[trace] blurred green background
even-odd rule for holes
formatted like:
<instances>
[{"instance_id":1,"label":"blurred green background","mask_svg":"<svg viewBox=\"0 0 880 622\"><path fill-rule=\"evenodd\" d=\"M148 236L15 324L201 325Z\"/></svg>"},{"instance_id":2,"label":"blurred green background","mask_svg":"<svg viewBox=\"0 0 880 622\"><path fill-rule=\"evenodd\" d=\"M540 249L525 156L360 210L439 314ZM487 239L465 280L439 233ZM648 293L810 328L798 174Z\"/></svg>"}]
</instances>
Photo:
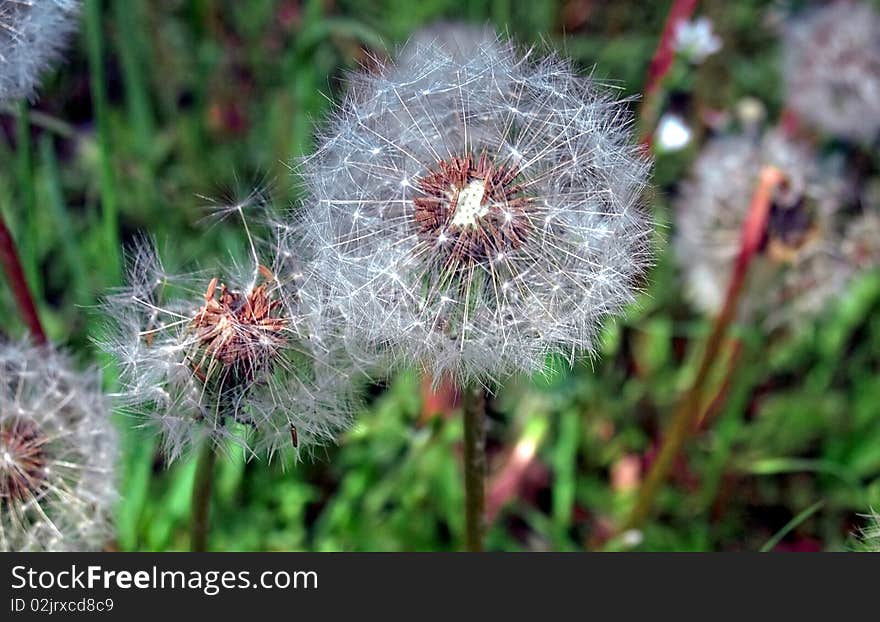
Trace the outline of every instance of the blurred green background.
<instances>
[{"instance_id":1,"label":"blurred green background","mask_svg":"<svg viewBox=\"0 0 880 622\"><path fill-rule=\"evenodd\" d=\"M343 72L386 54L421 26L443 19L490 21L522 42L558 48L585 70L633 95L640 92L671 1L458 0L87 0L80 34L63 65L45 80L38 103L3 110L0 118L0 208L11 225L50 336L87 364L98 357L88 337L101 320L92 308L101 292L120 283L120 249L140 230L155 234L172 266L196 261L206 266L244 244L233 223L205 228L205 199L267 184L277 205L290 205L298 188L287 163L310 150L312 130L344 88ZM695 355L711 324L684 302L680 277L665 242L671 233L669 200L699 146L657 159L652 200L660 255L648 290L627 317L607 328L600 356L546 378L513 380L490 402L489 475L498 477L518 448L535 447L535 454L488 530L488 548L507 550L758 550L768 544L780 550L841 550L854 547L851 533L864 522L858 515L880 504L880 274L865 274L824 316L795 333L768 338L754 327L736 326L744 345L741 360L705 430L691 440L641 537L608 541L609 530L625 515L673 405L694 374ZM461 547L463 494L460 466L461 418L454 411L432 417L415 374L402 374L376 386L353 431L313 460L297 465L229 458L219 464L209 547L215 550L453 550ZM774 118L781 100L777 36L767 24L770 2L705 0L698 13L709 16L725 47L700 66L676 65L668 82L701 106L730 110L742 96L759 97ZM124 550L185 550L194 463L164 464L154 439L119 416L125 446L116 548ZM4 334L24 334L6 288L0 288Z\"/></svg>"}]
</instances>

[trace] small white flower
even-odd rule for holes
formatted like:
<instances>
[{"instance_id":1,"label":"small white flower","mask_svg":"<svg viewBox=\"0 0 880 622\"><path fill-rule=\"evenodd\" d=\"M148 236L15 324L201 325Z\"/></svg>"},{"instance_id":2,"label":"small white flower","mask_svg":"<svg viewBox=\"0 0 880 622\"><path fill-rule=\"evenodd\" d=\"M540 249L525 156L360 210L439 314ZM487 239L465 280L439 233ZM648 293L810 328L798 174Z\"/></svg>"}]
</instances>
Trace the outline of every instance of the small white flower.
<instances>
[{"instance_id":1,"label":"small white flower","mask_svg":"<svg viewBox=\"0 0 880 622\"><path fill-rule=\"evenodd\" d=\"M691 21L682 21L676 26L675 37L675 48L677 52L693 63L697 64L701 63L709 56L718 52L722 47L722 40L713 32L711 19L705 17L701 17Z\"/></svg>"},{"instance_id":2,"label":"small white flower","mask_svg":"<svg viewBox=\"0 0 880 622\"><path fill-rule=\"evenodd\" d=\"M100 389L100 378L94 369L82 374L74 371L67 357L48 346L38 347L22 344L0 344L0 551L77 551L102 549L111 537L111 518L117 495L115 472L118 438L111 424L108 403Z\"/></svg>"},{"instance_id":3,"label":"small white flower","mask_svg":"<svg viewBox=\"0 0 880 622\"><path fill-rule=\"evenodd\" d=\"M658 122L655 141L658 152L673 152L678 151L686 147L691 142L692 136L692 130L679 115L672 113L665 113Z\"/></svg>"}]
</instances>

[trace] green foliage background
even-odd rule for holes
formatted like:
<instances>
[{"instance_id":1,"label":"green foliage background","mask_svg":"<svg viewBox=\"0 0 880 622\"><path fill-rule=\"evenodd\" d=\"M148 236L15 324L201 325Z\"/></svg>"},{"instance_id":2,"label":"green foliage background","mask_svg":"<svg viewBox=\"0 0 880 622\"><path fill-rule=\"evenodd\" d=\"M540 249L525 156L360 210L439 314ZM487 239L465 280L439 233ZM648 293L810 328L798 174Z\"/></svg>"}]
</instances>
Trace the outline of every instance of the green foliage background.
<instances>
[{"instance_id":1,"label":"green foliage background","mask_svg":"<svg viewBox=\"0 0 880 622\"><path fill-rule=\"evenodd\" d=\"M204 227L204 198L267 183L278 206L289 204L298 192L287 163L310 149L312 129L341 93L343 72L387 52L421 26L440 19L489 20L521 41L561 49L587 71L633 96L640 90L670 2L614 1L412 0L87 0L81 33L63 66L47 79L37 104L4 110L0 119L0 208L14 231L49 334L86 364L98 357L88 338L101 321L92 308L102 291L119 283L120 248L140 230L155 234L172 264L221 262L242 249L243 237L232 225ZM653 201L660 257L648 290L626 319L607 329L600 356L546 378L513 380L490 404L490 461L496 471L522 436L538 441L537 459L517 497L505 506L488 533L490 549L758 550L776 535L781 548L839 550L854 546L849 535L862 522L857 515L880 503L880 274L865 274L823 317L794 334L767 338L752 326L736 327L746 346L726 399L705 430L691 441L639 542L606 541L604 534L632 506L633 490L614 484L621 465L648 454L674 403L694 373L694 356L710 325L683 301L681 281L664 240L670 236L669 199L695 153L693 149L657 160ZM404 373L375 388L368 408L338 446L301 465L247 461L237 455L221 462L213 502L210 547L216 550L447 550L461 547L463 524L460 460L461 420L457 415L424 419L417 375ZM766 21L770 2L706 0L700 6L724 40L724 50L697 68L678 66L670 79L703 107L731 108L744 95L760 97L774 116L781 106L777 39ZM163 464L154 439L119 416L124 442L117 547L124 550L186 550L193 463ZM0 288L3 334L23 335L6 288ZM105 381L113 389L112 366Z\"/></svg>"}]
</instances>

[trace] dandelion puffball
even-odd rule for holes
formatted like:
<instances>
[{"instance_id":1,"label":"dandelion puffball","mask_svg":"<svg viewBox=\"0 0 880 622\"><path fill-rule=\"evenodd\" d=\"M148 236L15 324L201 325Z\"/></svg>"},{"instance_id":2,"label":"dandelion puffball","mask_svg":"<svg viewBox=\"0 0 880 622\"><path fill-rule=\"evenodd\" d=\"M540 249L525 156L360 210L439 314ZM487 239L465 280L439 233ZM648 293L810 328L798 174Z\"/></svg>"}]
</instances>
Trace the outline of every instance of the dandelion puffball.
<instances>
[{"instance_id":1,"label":"dandelion puffball","mask_svg":"<svg viewBox=\"0 0 880 622\"><path fill-rule=\"evenodd\" d=\"M0 0L0 101L32 97L41 74L56 60L77 23L80 1L76 0Z\"/></svg>"},{"instance_id":2,"label":"dandelion puffball","mask_svg":"<svg viewBox=\"0 0 880 622\"><path fill-rule=\"evenodd\" d=\"M67 358L51 348L3 343L0 347L0 551L78 551L103 549L111 537L111 517L116 497L115 464L118 446L116 433L111 424L109 407L101 391L98 374L93 371L83 374L72 371Z\"/></svg>"},{"instance_id":3,"label":"dandelion puffball","mask_svg":"<svg viewBox=\"0 0 880 622\"><path fill-rule=\"evenodd\" d=\"M773 198L767 231L761 252L751 266L748 289L741 306L741 313L762 315L769 326L804 320L816 314L842 289L855 268L845 249L845 185L839 173L828 163L822 163L807 146L786 137L780 131L769 131L762 135L741 134L718 137L709 141L695 162L690 177L684 184L676 202L675 221L675 251L686 278L687 291L698 308L709 313L717 313L722 306L740 244L741 232L761 170L765 166L775 166L784 174L785 182Z\"/></svg>"},{"instance_id":4,"label":"dandelion puffball","mask_svg":"<svg viewBox=\"0 0 880 622\"><path fill-rule=\"evenodd\" d=\"M301 451L333 440L350 422L353 405L354 372L351 363L336 346L326 325L315 322L307 310L314 303L301 294L299 272L291 266L293 260L284 254L270 254L269 267L259 263L255 247L252 259L245 267L226 266L212 273L177 275L166 272L151 241L142 239L130 252L127 286L106 298L103 304L108 324L99 345L114 356L120 368L121 389L117 397L123 409L143 419L147 425L159 431L167 457L174 459L206 441L224 450L230 440L254 454L272 455L282 449Z\"/></svg>"},{"instance_id":5,"label":"dandelion puffball","mask_svg":"<svg viewBox=\"0 0 880 622\"><path fill-rule=\"evenodd\" d=\"M555 56L539 57L534 50L521 54L509 43L477 37L469 48L446 49L440 37L407 52L405 61L376 72L351 75L349 92L320 135L316 152L298 164L306 188L299 226L315 257L311 273L353 330L406 364L416 364L436 377L448 372L462 382L488 382L508 373L541 371L548 353L591 351L600 322L634 300L635 286L650 261L651 226L640 200L650 167L631 139L632 117L625 103L614 99L590 79L576 74L570 63Z\"/></svg>"},{"instance_id":6,"label":"dandelion puffball","mask_svg":"<svg viewBox=\"0 0 880 622\"><path fill-rule=\"evenodd\" d=\"M877 137L880 127L880 15L869 4L844 0L808 11L804 16L792 19L784 28L784 71L788 104L803 121L828 134L856 141L869 142Z\"/></svg>"}]
</instances>

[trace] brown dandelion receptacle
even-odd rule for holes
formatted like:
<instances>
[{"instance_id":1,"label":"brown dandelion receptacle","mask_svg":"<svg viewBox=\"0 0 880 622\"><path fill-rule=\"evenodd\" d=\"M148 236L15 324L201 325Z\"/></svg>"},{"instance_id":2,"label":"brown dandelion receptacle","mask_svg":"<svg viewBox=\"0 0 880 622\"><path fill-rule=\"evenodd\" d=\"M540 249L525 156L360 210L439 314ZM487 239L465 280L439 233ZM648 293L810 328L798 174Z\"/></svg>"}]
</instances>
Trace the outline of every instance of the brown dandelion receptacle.
<instances>
[{"instance_id":1,"label":"brown dandelion receptacle","mask_svg":"<svg viewBox=\"0 0 880 622\"><path fill-rule=\"evenodd\" d=\"M34 423L19 419L13 419L4 423L0 429L0 504L23 502L39 497L45 478L45 469L47 461L45 446L48 440Z\"/></svg>"},{"instance_id":2,"label":"brown dandelion receptacle","mask_svg":"<svg viewBox=\"0 0 880 622\"><path fill-rule=\"evenodd\" d=\"M814 202L802 192L794 191L787 182L782 184L773 197L761 250L771 260L778 263L795 263L800 255L821 235L820 227L816 217Z\"/></svg>"},{"instance_id":3,"label":"brown dandelion receptacle","mask_svg":"<svg viewBox=\"0 0 880 622\"><path fill-rule=\"evenodd\" d=\"M268 368L271 364L272 357L285 343L284 333L290 323L281 313L282 304L273 297L267 283L262 283L246 293L231 290L215 278L210 281L205 294L205 303L192 322L200 352L193 358L193 370L205 383L219 371L223 383L239 383L252 382L260 371ZM261 274L268 279L274 278L268 270L261 266Z\"/></svg>"},{"instance_id":4,"label":"brown dandelion receptacle","mask_svg":"<svg viewBox=\"0 0 880 622\"><path fill-rule=\"evenodd\" d=\"M441 251L449 269L475 263L488 263L521 246L527 237L531 227L528 211L530 200L525 194L516 168L508 165L495 165L485 154L478 156L455 157L438 162L436 169L418 180L416 186L424 194L413 200L415 208L414 217L421 240Z\"/></svg>"}]
</instances>

